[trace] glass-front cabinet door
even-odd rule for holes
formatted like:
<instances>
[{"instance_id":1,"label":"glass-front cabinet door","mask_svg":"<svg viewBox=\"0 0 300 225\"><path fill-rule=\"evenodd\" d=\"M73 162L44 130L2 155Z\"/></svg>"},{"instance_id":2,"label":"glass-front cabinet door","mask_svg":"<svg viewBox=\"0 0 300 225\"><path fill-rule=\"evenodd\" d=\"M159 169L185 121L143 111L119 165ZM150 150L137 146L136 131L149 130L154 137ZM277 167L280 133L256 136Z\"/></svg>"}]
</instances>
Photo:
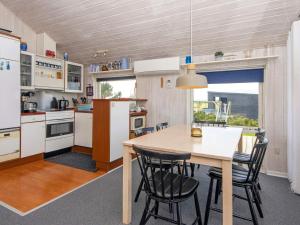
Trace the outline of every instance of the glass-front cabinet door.
<instances>
[{"instance_id":1,"label":"glass-front cabinet door","mask_svg":"<svg viewBox=\"0 0 300 225\"><path fill-rule=\"evenodd\" d=\"M21 81L21 89L26 90L33 90L34 88L34 65L35 67L34 60L34 54L27 52L22 51L21 54L20 59L20 63Z\"/></svg>"},{"instance_id":2,"label":"glass-front cabinet door","mask_svg":"<svg viewBox=\"0 0 300 225\"><path fill-rule=\"evenodd\" d=\"M71 62L65 62L65 92L80 93L84 92L83 91L83 66L84 65Z\"/></svg>"}]
</instances>

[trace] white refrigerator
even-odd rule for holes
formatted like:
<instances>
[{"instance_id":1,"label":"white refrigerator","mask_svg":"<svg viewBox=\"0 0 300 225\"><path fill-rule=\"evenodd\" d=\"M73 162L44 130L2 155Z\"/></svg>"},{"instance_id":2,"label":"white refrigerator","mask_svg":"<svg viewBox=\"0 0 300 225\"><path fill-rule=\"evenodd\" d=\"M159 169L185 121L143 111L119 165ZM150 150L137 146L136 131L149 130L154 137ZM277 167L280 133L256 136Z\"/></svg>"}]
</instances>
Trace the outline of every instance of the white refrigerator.
<instances>
[{"instance_id":1,"label":"white refrigerator","mask_svg":"<svg viewBox=\"0 0 300 225\"><path fill-rule=\"evenodd\" d=\"M0 162L13 159L15 158L19 158L20 154L20 109L20 49L20 40L13 37L0 34Z\"/></svg>"}]
</instances>

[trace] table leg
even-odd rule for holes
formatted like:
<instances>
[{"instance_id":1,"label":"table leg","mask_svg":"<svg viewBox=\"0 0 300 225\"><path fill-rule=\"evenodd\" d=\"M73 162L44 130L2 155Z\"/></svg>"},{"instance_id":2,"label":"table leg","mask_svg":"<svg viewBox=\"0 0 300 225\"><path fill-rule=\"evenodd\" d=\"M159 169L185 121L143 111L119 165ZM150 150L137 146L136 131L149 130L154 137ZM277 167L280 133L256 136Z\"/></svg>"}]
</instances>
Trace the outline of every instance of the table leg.
<instances>
[{"instance_id":1,"label":"table leg","mask_svg":"<svg viewBox=\"0 0 300 225\"><path fill-rule=\"evenodd\" d=\"M132 148L127 146L124 146L123 151L123 224L129 224L131 223L132 209L132 158L131 151L132 153Z\"/></svg>"},{"instance_id":2,"label":"table leg","mask_svg":"<svg viewBox=\"0 0 300 225\"><path fill-rule=\"evenodd\" d=\"M222 161L222 172L223 180L222 178L223 200L223 225L232 225L233 223L233 205L232 194L233 190L232 183L232 161L228 161L226 160Z\"/></svg>"}]
</instances>

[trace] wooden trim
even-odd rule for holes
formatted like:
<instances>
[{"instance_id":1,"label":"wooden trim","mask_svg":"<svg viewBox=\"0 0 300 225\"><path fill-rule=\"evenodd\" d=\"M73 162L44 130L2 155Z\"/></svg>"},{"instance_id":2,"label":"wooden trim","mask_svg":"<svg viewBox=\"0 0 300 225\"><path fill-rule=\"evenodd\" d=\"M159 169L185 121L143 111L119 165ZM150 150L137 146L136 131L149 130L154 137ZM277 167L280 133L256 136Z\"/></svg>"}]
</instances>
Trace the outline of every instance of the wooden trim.
<instances>
[{"instance_id":1,"label":"wooden trim","mask_svg":"<svg viewBox=\"0 0 300 225\"><path fill-rule=\"evenodd\" d=\"M118 159L112 162L100 162L96 161L96 168L102 171L107 172L123 164L123 158L119 158L121 159Z\"/></svg>"},{"instance_id":2,"label":"wooden trim","mask_svg":"<svg viewBox=\"0 0 300 225\"><path fill-rule=\"evenodd\" d=\"M93 153L92 155L94 160L95 160L100 163L105 163L110 162L110 101L94 101L93 106L94 107L93 112Z\"/></svg>"},{"instance_id":3,"label":"wooden trim","mask_svg":"<svg viewBox=\"0 0 300 225\"><path fill-rule=\"evenodd\" d=\"M0 170L6 169L17 166L32 162L45 159L44 158L44 154L42 153L36 155L25 157L26 158L21 158L8 161L0 163Z\"/></svg>"},{"instance_id":4,"label":"wooden trim","mask_svg":"<svg viewBox=\"0 0 300 225\"><path fill-rule=\"evenodd\" d=\"M144 116L145 115L146 116L147 115L147 111L143 111L141 112L130 112L130 117L139 116Z\"/></svg>"},{"instance_id":5,"label":"wooden trim","mask_svg":"<svg viewBox=\"0 0 300 225\"><path fill-rule=\"evenodd\" d=\"M89 155L92 155L93 149L91 148L80 146L77 145L73 146L71 151L74 152L81 153Z\"/></svg>"},{"instance_id":6,"label":"wooden trim","mask_svg":"<svg viewBox=\"0 0 300 225\"><path fill-rule=\"evenodd\" d=\"M21 40L21 37L8 33L1 31L0 30L0 35L11 37L16 39Z\"/></svg>"},{"instance_id":7,"label":"wooden trim","mask_svg":"<svg viewBox=\"0 0 300 225\"><path fill-rule=\"evenodd\" d=\"M75 113L93 113L93 110L75 110Z\"/></svg>"},{"instance_id":8,"label":"wooden trim","mask_svg":"<svg viewBox=\"0 0 300 225\"><path fill-rule=\"evenodd\" d=\"M117 98L115 99L93 99L94 102L99 101L147 101L147 99L137 98Z\"/></svg>"},{"instance_id":9,"label":"wooden trim","mask_svg":"<svg viewBox=\"0 0 300 225\"><path fill-rule=\"evenodd\" d=\"M21 116L26 116L39 115L44 115L47 113L45 112L24 112L26 113L21 113Z\"/></svg>"}]
</instances>

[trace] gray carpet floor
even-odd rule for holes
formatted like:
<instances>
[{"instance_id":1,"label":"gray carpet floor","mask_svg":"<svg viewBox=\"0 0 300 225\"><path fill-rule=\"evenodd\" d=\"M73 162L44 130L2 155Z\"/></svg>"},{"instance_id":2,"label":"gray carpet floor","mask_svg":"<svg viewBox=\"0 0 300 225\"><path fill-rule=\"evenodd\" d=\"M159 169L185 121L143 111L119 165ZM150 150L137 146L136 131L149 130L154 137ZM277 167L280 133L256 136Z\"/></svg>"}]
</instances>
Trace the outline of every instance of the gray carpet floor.
<instances>
[{"instance_id":1,"label":"gray carpet floor","mask_svg":"<svg viewBox=\"0 0 300 225\"><path fill-rule=\"evenodd\" d=\"M76 168L81 169L88 171L93 172L97 171L96 167L96 163L93 159L92 161L92 156L90 155L74 152L69 152L65 153L50 157L45 160L52 162Z\"/></svg>"},{"instance_id":2,"label":"gray carpet floor","mask_svg":"<svg viewBox=\"0 0 300 225\"><path fill-rule=\"evenodd\" d=\"M51 203L37 210L26 216L22 217L5 208L0 206L0 225L120 225L122 216L122 167L105 176ZM284 179L262 175L260 180L263 188L262 194L263 204L263 210L265 214L265 218L259 220L260 225L300 225L300 197L290 192L288 181ZM202 167L197 171L196 175L200 182L199 192L202 216L204 212L208 187L207 167ZM182 205L183 219L185 223L189 223L194 219L195 215L194 205L192 199ZM145 196L142 194L138 203L133 203L133 220L132 224L138 224L141 216L145 201ZM249 209L247 203L241 200L235 199L234 202L235 211L245 216L250 216ZM140 175L136 163L134 163L133 170L133 188L135 193L140 180ZM222 215L212 211L209 225L217 225L221 224ZM164 225L169 223L159 220L149 219L148 225L155 224ZM250 225L253 223L237 219L234 219L234 225ZM160 207L160 213L168 216L168 206Z\"/></svg>"}]
</instances>

